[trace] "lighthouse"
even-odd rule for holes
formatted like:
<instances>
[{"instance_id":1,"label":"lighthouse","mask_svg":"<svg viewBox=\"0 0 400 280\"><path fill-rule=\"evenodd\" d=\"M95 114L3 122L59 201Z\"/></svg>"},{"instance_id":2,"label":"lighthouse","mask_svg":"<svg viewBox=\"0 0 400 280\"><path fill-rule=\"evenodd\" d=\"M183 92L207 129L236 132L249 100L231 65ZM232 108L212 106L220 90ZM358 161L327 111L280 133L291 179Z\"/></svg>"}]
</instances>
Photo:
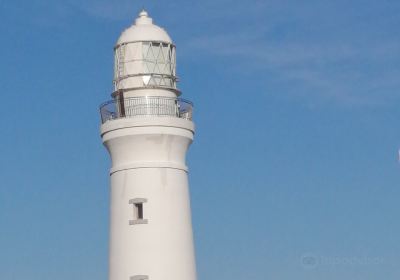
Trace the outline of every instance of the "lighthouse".
<instances>
[{"instance_id":1,"label":"lighthouse","mask_svg":"<svg viewBox=\"0 0 400 280\"><path fill-rule=\"evenodd\" d=\"M194 135L194 125L192 121L193 106L190 101L180 98L181 92L177 89L176 60L176 48L170 37L164 29L154 24L147 12L143 10L138 16L133 25L123 31L114 48L114 71L112 99L100 105L102 141L110 155L112 165L110 171L110 229L109 252L109 280L196 280L196 274L188 179L188 168L186 164L186 154Z\"/></svg>"}]
</instances>

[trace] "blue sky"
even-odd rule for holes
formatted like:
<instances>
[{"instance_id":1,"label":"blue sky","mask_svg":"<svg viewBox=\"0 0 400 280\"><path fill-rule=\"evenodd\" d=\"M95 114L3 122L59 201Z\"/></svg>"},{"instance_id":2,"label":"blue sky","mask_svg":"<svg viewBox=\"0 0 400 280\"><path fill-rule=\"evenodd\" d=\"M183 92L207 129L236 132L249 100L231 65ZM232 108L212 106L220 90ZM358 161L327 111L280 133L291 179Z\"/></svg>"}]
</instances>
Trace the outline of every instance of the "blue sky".
<instances>
[{"instance_id":1,"label":"blue sky","mask_svg":"<svg viewBox=\"0 0 400 280\"><path fill-rule=\"evenodd\" d=\"M1 118L0 251L0 279L107 280L109 158L100 141L98 105L109 98L112 87L112 48L121 31L130 24L144 5L156 23L166 28L177 45L180 86L184 97L195 102L196 138L188 156L198 271L199 279L362 280L400 278L399 165L396 152L400 146L400 133L398 128L400 96L400 1L288 1L124 1L88 1L2 0L0 4L0 24L2 62L0 68L3 102Z\"/></svg>"}]
</instances>

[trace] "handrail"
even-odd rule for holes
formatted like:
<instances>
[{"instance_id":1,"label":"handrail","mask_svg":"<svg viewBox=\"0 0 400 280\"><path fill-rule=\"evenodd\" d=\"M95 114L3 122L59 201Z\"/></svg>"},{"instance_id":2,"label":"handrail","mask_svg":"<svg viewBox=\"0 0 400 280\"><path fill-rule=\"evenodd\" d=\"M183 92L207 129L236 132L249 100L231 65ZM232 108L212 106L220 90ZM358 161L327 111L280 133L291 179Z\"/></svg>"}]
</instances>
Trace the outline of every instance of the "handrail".
<instances>
[{"instance_id":1,"label":"handrail","mask_svg":"<svg viewBox=\"0 0 400 280\"><path fill-rule=\"evenodd\" d=\"M192 120L193 108L193 103L185 99L159 96L142 96L140 97L116 98L112 100L105 102L100 105L100 114L102 123L116 119L127 118L155 116L156 117L173 117Z\"/></svg>"}]
</instances>

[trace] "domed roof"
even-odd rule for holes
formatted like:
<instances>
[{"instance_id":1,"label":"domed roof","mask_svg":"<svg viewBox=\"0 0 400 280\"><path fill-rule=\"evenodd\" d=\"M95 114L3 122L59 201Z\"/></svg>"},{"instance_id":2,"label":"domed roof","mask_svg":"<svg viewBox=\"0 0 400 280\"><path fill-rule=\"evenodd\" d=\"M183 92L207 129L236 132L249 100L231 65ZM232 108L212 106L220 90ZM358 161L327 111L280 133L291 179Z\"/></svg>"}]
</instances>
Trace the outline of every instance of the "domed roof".
<instances>
[{"instance_id":1,"label":"domed roof","mask_svg":"<svg viewBox=\"0 0 400 280\"><path fill-rule=\"evenodd\" d=\"M148 13L143 9L139 14L138 18L135 20L135 24L123 31L117 42L117 45L128 42L139 41L160 41L170 43L172 43L172 39L170 37L164 29L152 23L154 21L148 15Z\"/></svg>"}]
</instances>

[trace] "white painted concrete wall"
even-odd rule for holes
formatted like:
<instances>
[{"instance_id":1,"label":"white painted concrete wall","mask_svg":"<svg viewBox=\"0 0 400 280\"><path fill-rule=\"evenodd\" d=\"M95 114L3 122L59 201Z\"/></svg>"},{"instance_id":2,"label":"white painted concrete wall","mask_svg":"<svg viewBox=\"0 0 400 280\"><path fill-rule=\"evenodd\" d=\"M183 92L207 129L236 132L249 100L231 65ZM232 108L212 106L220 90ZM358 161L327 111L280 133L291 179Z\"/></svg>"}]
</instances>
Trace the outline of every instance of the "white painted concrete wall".
<instances>
[{"instance_id":1,"label":"white painted concrete wall","mask_svg":"<svg viewBox=\"0 0 400 280\"><path fill-rule=\"evenodd\" d=\"M170 117L148 117L144 118L129 118L109 121L102 125L101 130L103 142L110 153L112 161L111 175L110 240L110 263L109 280L127 280L136 275L147 275L150 280L196 280L196 273L191 218L187 171L185 159L187 150L193 139L194 127L191 121ZM143 204L144 217L148 222L144 224L129 225L133 215L133 205L128 201L136 198L144 198L148 201Z\"/></svg>"}]
</instances>

